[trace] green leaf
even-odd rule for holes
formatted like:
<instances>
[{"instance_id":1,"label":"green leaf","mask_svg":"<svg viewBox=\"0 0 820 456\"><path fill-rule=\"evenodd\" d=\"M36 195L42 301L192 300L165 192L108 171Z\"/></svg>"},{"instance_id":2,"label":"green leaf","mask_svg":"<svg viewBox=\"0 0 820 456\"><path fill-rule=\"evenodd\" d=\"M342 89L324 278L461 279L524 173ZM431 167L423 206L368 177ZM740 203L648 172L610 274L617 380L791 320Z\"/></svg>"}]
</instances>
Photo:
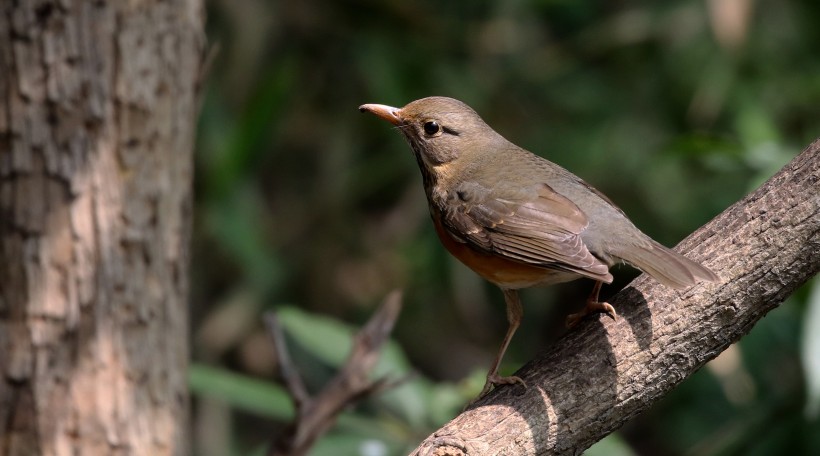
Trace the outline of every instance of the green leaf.
<instances>
[{"instance_id":1,"label":"green leaf","mask_svg":"<svg viewBox=\"0 0 820 456\"><path fill-rule=\"evenodd\" d=\"M584 454L588 456L633 456L636 454L624 439L617 433L612 433L585 451Z\"/></svg>"},{"instance_id":2,"label":"green leaf","mask_svg":"<svg viewBox=\"0 0 820 456\"><path fill-rule=\"evenodd\" d=\"M349 356L352 345L352 337L360 329L328 317L308 313L293 307L284 307L276 312L287 333L304 349L322 361L337 369L341 367ZM409 381L396 388L391 389L378 396L376 400L393 411L413 426L420 426L429 421L425 403L427 394L423 385L418 381ZM382 349L379 359L371 374L372 378L400 379L410 373L410 364L399 345L393 341L389 341Z\"/></svg>"},{"instance_id":3,"label":"green leaf","mask_svg":"<svg viewBox=\"0 0 820 456\"><path fill-rule=\"evenodd\" d=\"M310 456L333 456L340 455L363 456L385 456L397 454L396 448L392 448L388 443L378 439L368 438L353 435L341 434L330 434L320 439L310 451Z\"/></svg>"},{"instance_id":4,"label":"green leaf","mask_svg":"<svg viewBox=\"0 0 820 456\"><path fill-rule=\"evenodd\" d=\"M202 364L194 363L189 367L188 380L192 394L224 400L233 407L252 413L279 420L291 420L294 414L292 403L286 391L277 385L247 376L234 373L227 370Z\"/></svg>"},{"instance_id":5,"label":"green leaf","mask_svg":"<svg viewBox=\"0 0 820 456\"><path fill-rule=\"evenodd\" d=\"M337 368L341 367L349 356L352 346L352 339L359 329L329 317L308 313L294 307L283 307L276 312L283 326L290 336L306 350L330 366ZM410 370L410 364L398 344L393 341L389 341L381 350L379 359L373 373L374 377L389 375L399 376L404 375Z\"/></svg>"},{"instance_id":6,"label":"green leaf","mask_svg":"<svg viewBox=\"0 0 820 456\"><path fill-rule=\"evenodd\" d=\"M284 278L284 269L280 260L265 239L265 234L259 220L264 219L264 203L259 195L252 187L237 187L218 201L213 202L205 208L205 221L209 232L222 247L244 271L251 284L263 294L268 290L276 288Z\"/></svg>"},{"instance_id":7,"label":"green leaf","mask_svg":"<svg viewBox=\"0 0 820 456\"><path fill-rule=\"evenodd\" d=\"M806 416L810 419L816 419L820 413L820 278L814 280L807 304L807 308L804 320L801 348L802 361L807 393L805 409Z\"/></svg>"},{"instance_id":8,"label":"green leaf","mask_svg":"<svg viewBox=\"0 0 820 456\"><path fill-rule=\"evenodd\" d=\"M275 312L286 332L305 350L325 363L335 368L342 367L352 347L352 338L355 332L354 328L330 317L308 313L295 307L282 307Z\"/></svg>"}]
</instances>

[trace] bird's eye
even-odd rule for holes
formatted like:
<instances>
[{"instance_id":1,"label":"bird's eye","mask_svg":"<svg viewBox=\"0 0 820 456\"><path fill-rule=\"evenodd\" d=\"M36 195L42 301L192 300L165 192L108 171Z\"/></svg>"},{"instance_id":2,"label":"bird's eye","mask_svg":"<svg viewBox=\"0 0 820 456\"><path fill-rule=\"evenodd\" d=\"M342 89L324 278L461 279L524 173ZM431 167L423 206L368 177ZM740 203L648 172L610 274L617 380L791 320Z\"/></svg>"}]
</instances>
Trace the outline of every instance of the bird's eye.
<instances>
[{"instance_id":1,"label":"bird's eye","mask_svg":"<svg viewBox=\"0 0 820 456\"><path fill-rule=\"evenodd\" d=\"M430 120L423 123L423 129L426 135L430 136L434 136L440 134L442 130L442 128L436 121Z\"/></svg>"}]
</instances>

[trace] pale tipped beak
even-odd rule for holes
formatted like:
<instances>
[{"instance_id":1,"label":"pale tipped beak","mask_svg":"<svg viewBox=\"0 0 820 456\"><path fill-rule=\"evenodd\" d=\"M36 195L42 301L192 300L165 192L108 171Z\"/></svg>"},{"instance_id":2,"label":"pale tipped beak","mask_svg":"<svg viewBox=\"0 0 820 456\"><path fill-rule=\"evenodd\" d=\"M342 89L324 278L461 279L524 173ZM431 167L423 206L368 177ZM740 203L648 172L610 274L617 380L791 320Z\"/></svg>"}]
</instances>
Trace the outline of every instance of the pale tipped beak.
<instances>
[{"instance_id":1,"label":"pale tipped beak","mask_svg":"<svg viewBox=\"0 0 820 456\"><path fill-rule=\"evenodd\" d=\"M399 125L401 121L399 114L401 109L381 104L364 104L359 107L359 112L369 112L389 122L394 125Z\"/></svg>"}]
</instances>

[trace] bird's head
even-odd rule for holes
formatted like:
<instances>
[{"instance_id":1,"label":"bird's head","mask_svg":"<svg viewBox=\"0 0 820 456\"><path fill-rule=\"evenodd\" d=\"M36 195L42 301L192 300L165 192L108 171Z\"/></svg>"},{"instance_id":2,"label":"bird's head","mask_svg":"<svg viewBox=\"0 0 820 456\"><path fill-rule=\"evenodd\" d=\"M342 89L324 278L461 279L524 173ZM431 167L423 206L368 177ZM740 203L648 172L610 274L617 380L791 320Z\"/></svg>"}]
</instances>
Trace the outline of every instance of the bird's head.
<instances>
[{"instance_id":1,"label":"bird's head","mask_svg":"<svg viewBox=\"0 0 820 456\"><path fill-rule=\"evenodd\" d=\"M428 97L411 102L401 109L379 104L366 104L359 107L359 111L372 113L396 126L405 137L412 148L423 171L435 173L436 169L450 164L466 156L489 150L488 143L503 139L484 122L472 108L460 101L445 97Z\"/></svg>"}]
</instances>

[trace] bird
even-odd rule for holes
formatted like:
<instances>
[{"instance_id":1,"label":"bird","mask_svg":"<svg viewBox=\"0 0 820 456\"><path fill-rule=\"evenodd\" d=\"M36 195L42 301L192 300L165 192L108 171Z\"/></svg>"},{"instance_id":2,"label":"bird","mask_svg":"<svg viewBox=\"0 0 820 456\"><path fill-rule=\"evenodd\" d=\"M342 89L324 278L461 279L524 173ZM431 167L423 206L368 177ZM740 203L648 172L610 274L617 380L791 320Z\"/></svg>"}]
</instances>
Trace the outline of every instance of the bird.
<instances>
[{"instance_id":1,"label":"bird","mask_svg":"<svg viewBox=\"0 0 820 456\"><path fill-rule=\"evenodd\" d=\"M407 141L418 164L435 231L447 251L477 274L500 288L505 299L508 328L487 376L479 398L500 384L526 384L519 376L499 376L499 365L523 317L523 310L518 290L535 286L544 286L585 278L596 281L583 310L566 318L567 327L572 327L591 313L604 312L616 319L616 310L608 303L599 301L601 286L614 280L608 268L619 263L626 263L646 273L664 285L676 289L685 289L699 282L719 282L718 276L708 268L663 246L638 229L608 197L568 170L512 143L494 130L467 104L449 97L434 96L415 100L400 108L379 104L363 104L358 110L373 114L395 126Z\"/></svg>"}]
</instances>

